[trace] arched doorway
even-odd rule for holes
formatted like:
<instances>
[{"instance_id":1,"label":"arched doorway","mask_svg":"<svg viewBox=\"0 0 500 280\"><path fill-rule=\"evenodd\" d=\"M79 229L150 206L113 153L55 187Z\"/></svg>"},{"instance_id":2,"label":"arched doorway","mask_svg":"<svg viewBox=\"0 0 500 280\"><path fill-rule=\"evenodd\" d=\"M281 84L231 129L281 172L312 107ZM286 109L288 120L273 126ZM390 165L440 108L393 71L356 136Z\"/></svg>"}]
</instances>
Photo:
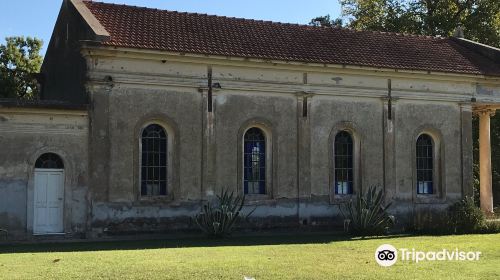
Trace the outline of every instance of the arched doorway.
<instances>
[{"instance_id":1,"label":"arched doorway","mask_svg":"<svg viewBox=\"0 0 500 280\"><path fill-rule=\"evenodd\" d=\"M52 153L45 153L38 158L35 164L34 187L34 207L33 234L48 234L63 233L63 219L64 197L64 167L62 159L56 154Z\"/></svg>"}]
</instances>

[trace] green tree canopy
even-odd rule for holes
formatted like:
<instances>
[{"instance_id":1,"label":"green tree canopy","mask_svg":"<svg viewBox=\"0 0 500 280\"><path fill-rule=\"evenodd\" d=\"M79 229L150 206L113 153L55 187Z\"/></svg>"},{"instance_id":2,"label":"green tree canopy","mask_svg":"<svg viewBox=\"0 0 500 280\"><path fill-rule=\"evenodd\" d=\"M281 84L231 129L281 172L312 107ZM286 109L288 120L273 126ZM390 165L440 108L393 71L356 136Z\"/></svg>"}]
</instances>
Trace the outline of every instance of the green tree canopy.
<instances>
[{"instance_id":1,"label":"green tree canopy","mask_svg":"<svg viewBox=\"0 0 500 280\"><path fill-rule=\"evenodd\" d=\"M337 27L341 27L342 25L342 19L339 18L335 19L331 19L330 15L325 15L327 16L320 16L312 19L309 24L315 26L322 26L333 27L333 26Z\"/></svg>"},{"instance_id":2,"label":"green tree canopy","mask_svg":"<svg viewBox=\"0 0 500 280\"><path fill-rule=\"evenodd\" d=\"M500 1L496 0L399 0L341 0L343 17L347 18L347 26L356 29L409 33L436 36L451 36L458 26L462 26L468 39L495 46L500 46Z\"/></svg>"},{"instance_id":3,"label":"green tree canopy","mask_svg":"<svg viewBox=\"0 0 500 280\"><path fill-rule=\"evenodd\" d=\"M5 45L0 44L0 98L35 99L39 91L37 82L34 75L39 73L42 63L43 57L39 54L43 43L39 39L27 37L7 37Z\"/></svg>"},{"instance_id":4,"label":"green tree canopy","mask_svg":"<svg viewBox=\"0 0 500 280\"><path fill-rule=\"evenodd\" d=\"M342 7L342 17L345 27L361 30L384 31L436 36L451 36L456 28L461 25L464 29L466 38L490 45L500 47L500 0L494 0L340 0Z\"/></svg>"}]
</instances>

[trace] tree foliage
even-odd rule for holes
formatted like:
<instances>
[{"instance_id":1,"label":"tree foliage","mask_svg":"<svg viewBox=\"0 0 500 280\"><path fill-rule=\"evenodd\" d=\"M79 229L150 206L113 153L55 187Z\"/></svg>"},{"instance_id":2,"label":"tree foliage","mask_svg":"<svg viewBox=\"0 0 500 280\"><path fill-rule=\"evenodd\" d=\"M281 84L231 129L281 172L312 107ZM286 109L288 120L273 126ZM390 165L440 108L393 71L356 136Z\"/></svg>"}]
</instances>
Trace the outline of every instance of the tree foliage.
<instances>
[{"instance_id":1,"label":"tree foliage","mask_svg":"<svg viewBox=\"0 0 500 280\"><path fill-rule=\"evenodd\" d=\"M315 26L335 27L341 27L342 25L342 19L339 18L335 19L331 19L330 15L325 15L327 16L320 16L312 19L309 24Z\"/></svg>"},{"instance_id":2,"label":"tree foliage","mask_svg":"<svg viewBox=\"0 0 500 280\"><path fill-rule=\"evenodd\" d=\"M314 25L328 26L341 25L352 29L405 33L435 36L451 36L459 25L464 29L466 38L490 45L500 47L500 1L496 0L339 0L342 7L342 18L331 20L329 15L313 19L309 24Z\"/></svg>"},{"instance_id":3,"label":"tree foliage","mask_svg":"<svg viewBox=\"0 0 500 280\"><path fill-rule=\"evenodd\" d=\"M465 233L478 233L487 229L486 217L484 213L481 209L477 207L472 197L467 197L455 203L448 208L448 214L447 218L448 224L446 228L452 233L462 234Z\"/></svg>"},{"instance_id":4,"label":"tree foliage","mask_svg":"<svg viewBox=\"0 0 500 280\"><path fill-rule=\"evenodd\" d=\"M36 38L26 37L6 37L6 43L0 45L0 98L35 99L39 91L37 82L34 75L39 73L42 64L43 58L40 54L43 42Z\"/></svg>"},{"instance_id":5,"label":"tree foliage","mask_svg":"<svg viewBox=\"0 0 500 280\"><path fill-rule=\"evenodd\" d=\"M500 1L496 0L340 0L342 7L342 15L346 20L346 26L356 29L408 33L435 36L451 36L458 26L462 26L465 32L465 36L469 39L493 46L500 46Z\"/></svg>"}]
</instances>

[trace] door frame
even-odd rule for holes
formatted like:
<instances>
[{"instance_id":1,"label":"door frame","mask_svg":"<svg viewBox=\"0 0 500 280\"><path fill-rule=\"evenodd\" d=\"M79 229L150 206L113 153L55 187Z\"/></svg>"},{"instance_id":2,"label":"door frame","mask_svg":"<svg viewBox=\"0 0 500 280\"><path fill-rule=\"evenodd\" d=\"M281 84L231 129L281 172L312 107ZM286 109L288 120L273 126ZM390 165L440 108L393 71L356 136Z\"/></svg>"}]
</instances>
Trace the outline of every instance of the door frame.
<instances>
[{"instance_id":1,"label":"door frame","mask_svg":"<svg viewBox=\"0 0 500 280\"><path fill-rule=\"evenodd\" d=\"M31 203L32 211L32 217L31 226L33 235L58 235L65 234L65 204L66 200L65 187L66 184L65 169L55 169L33 168L33 198ZM56 172L61 173L62 179L62 194L61 211L62 211L61 215L61 219L62 231L60 232L37 232L35 229L35 215L36 209L35 205L36 201L35 199L36 187L36 183L35 178L37 172L47 172L45 173Z\"/></svg>"}]
</instances>

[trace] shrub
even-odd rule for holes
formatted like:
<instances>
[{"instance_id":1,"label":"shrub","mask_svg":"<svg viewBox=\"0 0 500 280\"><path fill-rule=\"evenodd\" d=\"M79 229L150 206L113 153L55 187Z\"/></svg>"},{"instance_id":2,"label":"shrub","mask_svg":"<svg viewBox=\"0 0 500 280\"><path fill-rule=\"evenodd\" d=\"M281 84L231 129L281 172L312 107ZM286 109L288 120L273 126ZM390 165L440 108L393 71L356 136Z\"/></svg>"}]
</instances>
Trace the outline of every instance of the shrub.
<instances>
[{"instance_id":1,"label":"shrub","mask_svg":"<svg viewBox=\"0 0 500 280\"><path fill-rule=\"evenodd\" d=\"M465 198L455 203L448 208L448 218L449 228L451 231L451 233L461 234L466 233L476 233L484 231L487 229L486 219L485 215L481 209L477 207L472 197L465 197Z\"/></svg>"},{"instance_id":2,"label":"shrub","mask_svg":"<svg viewBox=\"0 0 500 280\"><path fill-rule=\"evenodd\" d=\"M382 190L377 190L377 187L371 186L365 194L358 193L355 198L339 206L341 212L345 220L345 230L351 234L360 236L377 235L386 234L389 229L394 225L394 218L388 214L387 210L390 206L390 202L388 205L384 205L383 193Z\"/></svg>"},{"instance_id":3,"label":"shrub","mask_svg":"<svg viewBox=\"0 0 500 280\"><path fill-rule=\"evenodd\" d=\"M448 214L446 210L434 210L428 209L427 211L423 210L417 211L413 213L411 219L409 219L410 224L407 229L408 233L416 234L435 235L446 235L451 233L449 222Z\"/></svg>"},{"instance_id":4,"label":"shrub","mask_svg":"<svg viewBox=\"0 0 500 280\"><path fill-rule=\"evenodd\" d=\"M473 197L466 197L448 207L447 212L445 212L441 215L429 215L423 224L415 223L412 229L413 232L421 234L459 234L482 233L496 233L500 232L500 221L496 220L488 220L482 210L478 207L473 195Z\"/></svg>"},{"instance_id":5,"label":"shrub","mask_svg":"<svg viewBox=\"0 0 500 280\"><path fill-rule=\"evenodd\" d=\"M215 200L211 203L210 201L203 205L201 212L193 217L194 223L206 234L212 237L220 238L229 236L232 232L235 225L241 217L241 211L243 207L245 196L236 195L232 192L230 193L226 190L223 189L220 195L217 195ZM253 211L252 211L243 218L248 218Z\"/></svg>"},{"instance_id":6,"label":"shrub","mask_svg":"<svg viewBox=\"0 0 500 280\"><path fill-rule=\"evenodd\" d=\"M500 219L500 206L496 206L498 207L495 207L493 211L494 211L494 217L497 217L495 218Z\"/></svg>"},{"instance_id":7,"label":"shrub","mask_svg":"<svg viewBox=\"0 0 500 280\"><path fill-rule=\"evenodd\" d=\"M490 220L492 221L487 220L486 223L486 228L482 231L485 233L500 233L500 221L496 220Z\"/></svg>"}]
</instances>

